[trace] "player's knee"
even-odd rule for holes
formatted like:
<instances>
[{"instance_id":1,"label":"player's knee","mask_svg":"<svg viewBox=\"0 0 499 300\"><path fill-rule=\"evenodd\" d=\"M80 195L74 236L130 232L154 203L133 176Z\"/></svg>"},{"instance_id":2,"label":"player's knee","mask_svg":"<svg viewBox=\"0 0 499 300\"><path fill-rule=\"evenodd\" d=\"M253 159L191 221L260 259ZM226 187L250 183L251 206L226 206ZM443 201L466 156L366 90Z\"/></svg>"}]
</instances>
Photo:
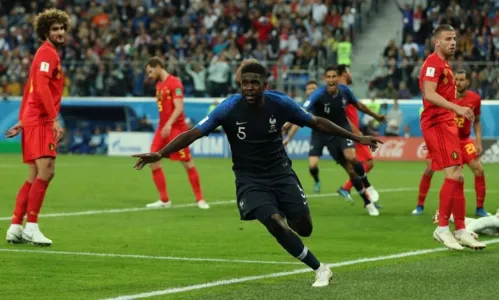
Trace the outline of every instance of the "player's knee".
<instances>
[{"instance_id":1,"label":"player's knee","mask_svg":"<svg viewBox=\"0 0 499 300\"><path fill-rule=\"evenodd\" d=\"M434 171L430 168L425 168L424 172L424 176L425 175L429 177L432 177L434 173Z\"/></svg>"},{"instance_id":2,"label":"player's knee","mask_svg":"<svg viewBox=\"0 0 499 300\"><path fill-rule=\"evenodd\" d=\"M365 162L365 163L369 170L371 170L374 166L373 160L369 160Z\"/></svg>"},{"instance_id":3,"label":"player's knee","mask_svg":"<svg viewBox=\"0 0 499 300\"><path fill-rule=\"evenodd\" d=\"M50 167L48 168L42 169L38 172L36 177L42 179L46 181L51 181L55 176L55 169Z\"/></svg>"},{"instance_id":4,"label":"player's knee","mask_svg":"<svg viewBox=\"0 0 499 300\"><path fill-rule=\"evenodd\" d=\"M478 164L474 165L472 169L472 173L473 171L474 176L479 177L484 176L484 171L483 167L479 162Z\"/></svg>"},{"instance_id":5,"label":"player's knee","mask_svg":"<svg viewBox=\"0 0 499 300\"><path fill-rule=\"evenodd\" d=\"M190 161L184 161L183 163L184 167L186 170L190 169L194 167L194 163L193 160L188 160Z\"/></svg>"},{"instance_id":6,"label":"player's knee","mask_svg":"<svg viewBox=\"0 0 499 300\"><path fill-rule=\"evenodd\" d=\"M303 220L292 222L294 221L288 221L289 226L299 235L303 237L310 237L313 231L313 227L312 223L308 220L307 219L303 219Z\"/></svg>"},{"instance_id":7,"label":"player's knee","mask_svg":"<svg viewBox=\"0 0 499 300\"><path fill-rule=\"evenodd\" d=\"M260 221L274 237L278 239L282 237L287 234L290 230L286 225L284 218L280 215L278 214L274 214L266 218L260 220Z\"/></svg>"}]
</instances>

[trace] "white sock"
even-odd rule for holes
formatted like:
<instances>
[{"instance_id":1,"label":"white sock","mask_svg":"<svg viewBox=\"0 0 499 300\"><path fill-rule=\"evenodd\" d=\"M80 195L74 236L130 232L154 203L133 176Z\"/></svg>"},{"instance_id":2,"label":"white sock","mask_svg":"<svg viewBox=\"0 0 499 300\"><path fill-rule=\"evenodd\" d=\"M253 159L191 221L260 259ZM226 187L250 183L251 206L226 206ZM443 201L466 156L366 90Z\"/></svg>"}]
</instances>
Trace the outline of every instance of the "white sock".
<instances>
[{"instance_id":1,"label":"white sock","mask_svg":"<svg viewBox=\"0 0 499 300\"><path fill-rule=\"evenodd\" d=\"M22 229L22 225L18 224L11 224L10 227L11 229L15 229L20 228Z\"/></svg>"},{"instance_id":2,"label":"white sock","mask_svg":"<svg viewBox=\"0 0 499 300\"><path fill-rule=\"evenodd\" d=\"M437 231L439 233L443 233L448 232L450 231L449 226L438 226Z\"/></svg>"},{"instance_id":3,"label":"white sock","mask_svg":"<svg viewBox=\"0 0 499 300\"><path fill-rule=\"evenodd\" d=\"M33 223L27 222L25 228L26 231L39 231L38 223Z\"/></svg>"},{"instance_id":4,"label":"white sock","mask_svg":"<svg viewBox=\"0 0 499 300\"><path fill-rule=\"evenodd\" d=\"M467 230L465 229L458 229L460 230L456 230L455 233L457 236L460 236L467 232Z\"/></svg>"}]
</instances>

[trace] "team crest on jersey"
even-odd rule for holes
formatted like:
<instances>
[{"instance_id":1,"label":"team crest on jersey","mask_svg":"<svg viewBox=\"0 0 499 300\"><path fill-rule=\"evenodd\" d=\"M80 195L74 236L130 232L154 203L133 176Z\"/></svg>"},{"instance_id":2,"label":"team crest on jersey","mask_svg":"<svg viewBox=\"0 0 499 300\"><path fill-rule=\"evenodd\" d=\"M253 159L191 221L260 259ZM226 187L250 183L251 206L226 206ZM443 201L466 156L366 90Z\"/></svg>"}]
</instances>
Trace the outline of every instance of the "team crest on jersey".
<instances>
[{"instance_id":1,"label":"team crest on jersey","mask_svg":"<svg viewBox=\"0 0 499 300\"><path fill-rule=\"evenodd\" d=\"M455 151L453 151L451 155L451 158L455 160L457 160L459 157L458 153Z\"/></svg>"},{"instance_id":2,"label":"team crest on jersey","mask_svg":"<svg viewBox=\"0 0 499 300\"><path fill-rule=\"evenodd\" d=\"M273 115L269 118L270 130L269 128L269 133L272 133L277 132L277 128L276 125L277 121L275 117Z\"/></svg>"},{"instance_id":3,"label":"team crest on jersey","mask_svg":"<svg viewBox=\"0 0 499 300\"><path fill-rule=\"evenodd\" d=\"M55 145L53 143L49 143L49 149L50 151L54 151L55 149Z\"/></svg>"}]
</instances>

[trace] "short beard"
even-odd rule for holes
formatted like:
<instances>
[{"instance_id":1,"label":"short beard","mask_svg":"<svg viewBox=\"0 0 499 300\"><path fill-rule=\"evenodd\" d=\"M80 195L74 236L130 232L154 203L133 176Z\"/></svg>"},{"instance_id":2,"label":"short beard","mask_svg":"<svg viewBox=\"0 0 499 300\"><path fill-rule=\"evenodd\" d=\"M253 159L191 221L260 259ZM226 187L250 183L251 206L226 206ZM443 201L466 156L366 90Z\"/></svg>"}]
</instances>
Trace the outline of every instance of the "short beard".
<instances>
[{"instance_id":1,"label":"short beard","mask_svg":"<svg viewBox=\"0 0 499 300\"><path fill-rule=\"evenodd\" d=\"M59 49L60 48L64 45L64 42L62 43L57 42L49 38L48 39L55 47Z\"/></svg>"}]
</instances>

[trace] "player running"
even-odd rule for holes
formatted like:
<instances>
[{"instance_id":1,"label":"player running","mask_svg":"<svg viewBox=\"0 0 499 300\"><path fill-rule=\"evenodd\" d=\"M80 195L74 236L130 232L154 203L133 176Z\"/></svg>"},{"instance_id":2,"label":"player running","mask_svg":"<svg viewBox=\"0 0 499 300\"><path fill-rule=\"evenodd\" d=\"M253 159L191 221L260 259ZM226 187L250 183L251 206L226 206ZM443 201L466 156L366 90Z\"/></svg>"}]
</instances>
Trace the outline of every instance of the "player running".
<instances>
[{"instance_id":1,"label":"player running","mask_svg":"<svg viewBox=\"0 0 499 300\"><path fill-rule=\"evenodd\" d=\"M180 134L188 130L187 124L185 122L183 95L184 95L183 86L179 78L170 74L165 70L163 61L157 57L151 57L146 64L146 71L148 78L156 83L156 94L159 116L159 125L154 136L151 147L151 151L157 152ZM203 199L198 172L192 159L189 147L185 147L177 152L172 153L167 156L170 160L182 162L187 172L189 181L195 195L198 207L202 209L209 209L209 205ZM166 180L160 161L150 164L153 180L160 196L158 201L145 205L150 208L171 207L171 202L168 196L167 189Z\"/></svg>"},{"instance_id":2,"label":"player running","mask_svg":"<svg viewBox=\"0 0 499 300\"><path fill-rule=\"evenodd\" d=\"M499 208L494 215L487 216L476 219L466 217L465 220L466 229L478 235L499 236ZM438 209L433 217L434 223L438 223L439 218L439 214ZM454 223L454 221L452 214L449 220Z\"/></svg>"},{"instance_id":3,"label":"player running","mask_svg":"<svg viewBox=\"0 0 499 300\"><path fill-rule=\"evenodd\" d=\"M319 138L320 133L313 131L312 130L312 134L310 144L310 148L308 156L309 168L309 172L312 177L314 181L314 193L320 193L321 182L320 181L318 164L324 148L326 146ZM288 123L283 126L282 130L285 137L282 143L286 146L295 134L299 127L291 127L292 123ZM311 95L317 88L317 83L314 81L309 81L306 85L305 93L308 99Z\"/></svg>"},{"instance_id":4,"label":"player running","mask_svg":"<svg viewBox=\"0 0 499 300\"><path fill-rule=\"evenodd\" d=\"M50 246L52 241L44 236L38 225L38 217L50 182L54 176L55 171L56 145L64 133L58 118L61 102L64 83L60 57L57 51L63 46L70 24L69 16L64 12L56 9L49 9L37 15L34 22L34 26L37 37L43 42L37 51L32 62L28 79L24 91L20 110L18 123L5 133L8 139L22 133L21 143L24 163L28 165L28 176L17 195L14 215L6 235L7 242L13 244L27 242L42 246ZM23 219L27 213L27 222L23 231Z\"/></svg>"},{"instance_id":5,"label":"player running","mask_svg":"<svg viewBox=\"0 0 499 300\"><path fill-rule=\"evenodd\" d=\"M372 155L370 148L362 144L356 143L355 148L357 159L362 165L367 175L374 165ZM357 135L362 135L360 128L360 123L357 106L350 104L348 104L345 109L347 116L347 118L353 133ZM352 84L352 75L347 65L338 65L337 69L338 73L340 86L344 85L345 86ZM337 190L338 194L348 200L346 201L351 201L350 191L353 185L349 178L344 185ZM379 195L372 185L365 189L373 202L377 202L379 199Z\"/></svg>"},{"instance_id":6,"label":"player running","mask_svg":"<svg viewBox=\"0 0 499 300\"><path fill-rule=\"evenodd\" d=\"M476 208L476 215L482 217L491 215L484 209L485 193L486 193L485 184L484 170L479 157L482 151L482 130L480 118L481 108L481 100L479 95L472 91L468 90L469 84L469 77L463 69L455 73L457 97L455 103L459 105L472 108L475 115L473 125L476 137L476 146L470 138L471 128L471 122L463 116L456 116L455 121L458 128L463 162L469 166L475 176ZM427 164L420 182L419 188L418 203L417 207L412 211L411 215L421 215L424 210L424 205L427 193L429 189L432 177L434 172L431 168L431 156L427 155Z\"/></svg>"},{"instance_id":7,"label":"player running","mask_svg":"<svg viewBox=\"0 0 499 300\"><path fill-rule=\"evenodd\" d=\"M464 246L476 249L485 248L485 244L478 241L465 229L465 211L464 180L461 168L462 160L461 147L458 134L458 129L454 119L455 114L474 122L474 114L471 108L453 103L456 93L453 73L447 61L455 53L456 43L456 32L452 26L444 24L438 26L433 32L435 47L435 52L429 55L422 66L420 76L420 88L422 92L424 109L421 116L421 128L428 152L432 159L432 170L437 171L444 170L445 179L440 191L439 212L440 216L438 226L433 234L434 239L451 249L462 250ZM454 216L456 233L452 234L449 228L449 218L452 213Z\"/></svg>"},{"instance_id":8,"label":"player running","mask_svg":"<svg viewBox=\"0 0 499 300\"><path fill-rule=\"evenodd\" d=\"M315 90L303 106L308 111L325 118L341 126L346 130L351 131L351 128L346 116L345 107L348 103L354 105L360 110L372 116L381 122L385 122L385 116L376 114L371 111L356 98L348 87L344 85L338 85L338 79L336 67L328 67L324 73L324 78L326 85ZM319 133L312 135L311 148L312 154L319 154L313 152L316 147L320 147L321 153L324 146L328 148L330 154L345 170L351 179L354 186L364 201L364 205L370 216L378 216L379 212L376 206L371 200L366 190L371 187L363 166L357 159L355 148L355 143L351 140L340 137L332 137ZM293 125L289 131L288 135L291 138L298 129L297 125ZM353 201L351 197L346 200Z\"/></svg>"},{"instance_id":9,"label":"player running","mask_svg":"<svg viewBox=\"0 0 499 300\"><path fill-rule=\"evenodd\" d=\"M295 232L304 237L310 236L312 232L312 222L306 197L299 180L291 167L292 163L285 151L280 130L283 124L288 121L301 126L308 126L325 134L338 135L374 147L381 142L371 137L359 137L345 130L326 119L313 116L306 112L287 95L274 91L264 91L267 84L265 76L266 70L260 63L249 63L242 68L241 83L242 94L235 94L224 101L192 129L180 135L159 152L134 155L139 158L134 167L139 170L147 164L157 162L163 157L184 148L221 125L226 133L232 152L233 169L236 177L237 203L242 220L259 220L286 251L316 271L316 279L312 286L317 287L327 286L332 276L331 270L325 265L320 263L302 242Z\"/></svg>"}]
</instances>

